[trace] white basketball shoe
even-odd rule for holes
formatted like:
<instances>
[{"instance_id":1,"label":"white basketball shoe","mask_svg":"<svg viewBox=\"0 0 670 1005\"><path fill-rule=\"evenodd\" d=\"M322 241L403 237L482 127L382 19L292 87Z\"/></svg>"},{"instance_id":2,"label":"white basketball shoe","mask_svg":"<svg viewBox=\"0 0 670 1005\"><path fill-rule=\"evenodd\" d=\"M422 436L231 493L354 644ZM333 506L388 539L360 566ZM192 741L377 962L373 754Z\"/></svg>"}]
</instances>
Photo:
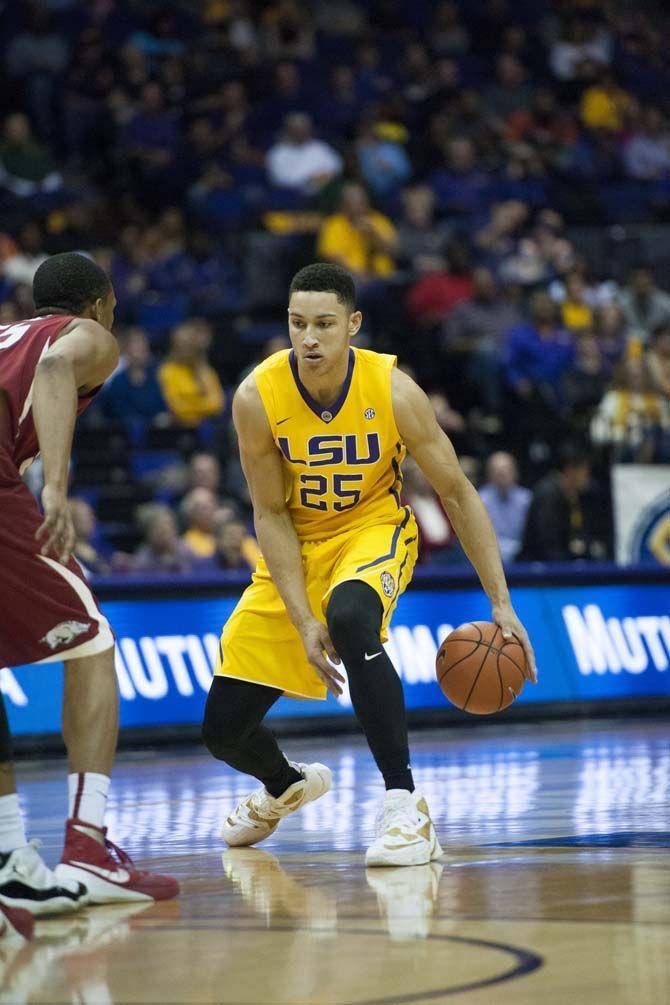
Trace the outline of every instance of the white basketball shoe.
<instances>
[{"instance_id":1,"label":"white basketball shoe","mask_svg":"<svg viewBox=\"0 0 670 1005\"><path fill-rule=\"evenodd\" d=\"M231 847L254 845L272 834L277 827L281 819L297 810L302 806L319 798L331 789L332 782L332 773L329 768L319 763L308 764L288 762L303 775L302 779L292 785L279 797L273 797L264 787L255 791L243 799L226 819L222 831L223 840Z\"/></svg>"},{"instance_id":2,"label":"white basketball shoe","mask_svg":"<svg viewBox=\"0 0 670 1005\"><path fill-rule=\"evenodd\" d=\"M399 789L393 789L386 792L382 808L377 819L375 839L365 855L367 867L406 866L425 865L443 855L425 798L419 794Z\"/></svg>"},{"instance_id":3,"label":"white basketball shoe","mask_svg":"<svg viewBox=\"0 0 670 1005\"><path fill-rule=\"evenodd\" d=\"M89 894L85 885L75 879L62 879L47 867L37 850L38 842L34 841L8 853L0 854L0 902L11 908L17 908L28 911L33 916L60 914L78 910L89 902Z\"/></svg>"}]
</instances>

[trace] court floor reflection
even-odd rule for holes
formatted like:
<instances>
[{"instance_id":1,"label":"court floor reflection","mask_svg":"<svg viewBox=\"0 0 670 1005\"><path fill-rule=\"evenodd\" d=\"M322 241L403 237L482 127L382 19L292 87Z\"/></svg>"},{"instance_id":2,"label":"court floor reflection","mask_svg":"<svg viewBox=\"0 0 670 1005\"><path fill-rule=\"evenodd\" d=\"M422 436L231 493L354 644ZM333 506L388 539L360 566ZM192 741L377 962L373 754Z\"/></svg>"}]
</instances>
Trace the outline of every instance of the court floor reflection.
<instances>
[{"instance_id":1,"label":"court floor reflection","mask_svg":"<svg viewBox=\"0 0 670 1005\"><path fill-rule=\"evenodd\" d=\"M76 917L40 922L35 944L18 950L0 946L0 1002L163 1002L312 1005L398 1005L405 1002L438 1002L462 994L467 1002L557 1005L588 999L596 1005L650 1005L670 1000L670 867L666 850L670 824L670 724L646 721L548 724L421 732L413 741L416 782L427 795L447 854L442 863L411 869L365 870L363 851L372 834L381 789L369 754L357 736L286 741L291 754L328 763L334 770L334 792L287 820L261 848L223 850L219 835L221 818L250 784L196 750L123 754L115 771L109 833L140 862L177 875L184 888L178 903L92 909ZM20 771L22 798L30 819L30 834L44 839L46 858L53 864L60 848L65 801L62 763L25 764Z\"/></svg>"}]
</instances>

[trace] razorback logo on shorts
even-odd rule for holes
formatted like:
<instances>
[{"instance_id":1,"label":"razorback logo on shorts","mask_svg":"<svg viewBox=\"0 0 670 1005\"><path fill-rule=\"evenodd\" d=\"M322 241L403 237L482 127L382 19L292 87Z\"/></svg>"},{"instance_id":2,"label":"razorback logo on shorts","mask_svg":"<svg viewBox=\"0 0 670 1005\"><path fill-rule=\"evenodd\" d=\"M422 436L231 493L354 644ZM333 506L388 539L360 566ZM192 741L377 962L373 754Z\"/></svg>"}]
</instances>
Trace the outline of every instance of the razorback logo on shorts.
<instances>
[{"instance_id":1,"label":"razorback logo on shorts","mask_svg":"<svg viewBox=\"0 0 670 1005\"><path fill-rule=\"evenodd\" d=\"M57 649L59 646L66 645L78 636L89 631L91 623L87 623L71 620L62 622L51 629L46 634L40 641L48 646L53 650Z\"/></svg>"},{"instance_id":2,"label":"razorback logo on shorts","mask_svg":"<svg viewBox=\"0 0 670 1005\"><path fill-rule=\"evenodd\" d=\"M395 591L395 583L394 578L390 572L385 571L381 573L381 583L384 594L388 597L392 597Z\"/></svg>"}]
</instances>

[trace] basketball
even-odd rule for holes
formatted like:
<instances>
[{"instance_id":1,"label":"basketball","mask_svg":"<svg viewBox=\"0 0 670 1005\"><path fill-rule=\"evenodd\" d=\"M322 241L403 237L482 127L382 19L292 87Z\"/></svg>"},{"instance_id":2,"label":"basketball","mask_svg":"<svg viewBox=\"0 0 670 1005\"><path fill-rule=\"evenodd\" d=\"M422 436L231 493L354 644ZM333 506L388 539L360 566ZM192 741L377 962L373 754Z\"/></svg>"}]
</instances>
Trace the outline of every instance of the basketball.
<instances>
[{"instance_id":1,"label":"basketball","mask_svg":"<svg viewBox=\"0 0 670 1005\"><path fill-rule=\"evenodd\" d=\"M452 704L469 713L483 715L495 713L509 706L521 692L525 681L526 661L524 650L516 638L505 640L498 625L488 622L470 622L460 626L450 633L439 648L436 660L436 675L443 693Z\"/></svg>"}]
</instances>

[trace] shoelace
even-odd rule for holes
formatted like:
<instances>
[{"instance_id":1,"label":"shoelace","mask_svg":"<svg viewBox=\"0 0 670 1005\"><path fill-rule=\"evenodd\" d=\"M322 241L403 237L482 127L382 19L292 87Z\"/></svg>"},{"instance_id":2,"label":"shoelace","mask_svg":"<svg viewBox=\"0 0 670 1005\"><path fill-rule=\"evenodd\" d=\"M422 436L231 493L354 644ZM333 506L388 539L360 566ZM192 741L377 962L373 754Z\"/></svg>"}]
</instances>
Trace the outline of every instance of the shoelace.
<instances>
[{"instance_id":1,"label":"shoelace","mask_svg":"<svg viewBox=\"0 0 670 1005\"><path fill-rule=\"evenodd\" d=\"M411 805L404 801L393 802L389 804L385 804L380 811L377 817L376 824L376 835L379 836L394 827L407 828L413 829L416 825L416 816Z\"/></svg>"},{"instance_id":2,"label":"shoelace","mask_svg":"<svg viewBox=\"0 0 670 1005\"><path fill-rule=\"evenodd\" d=\"M113 842L107 837L107 827L103 828L104 845L108 852L113 852L116 856L120 865L129 866L134 869L134 863L131 857L122 849Z\"/></svg>"},{"instance_id":3,"label":"shoelace","mask_svg":"<svg viewBox=\"0 0 670 1005\"><path fill-rule=\"evenodd\" d=\"M264 787L253 792L249 801L253 809L261 815L271 819L277 816L276 812L272 809L272 804L275 800L268 794Z\"/></svg>"}]
</instances>

